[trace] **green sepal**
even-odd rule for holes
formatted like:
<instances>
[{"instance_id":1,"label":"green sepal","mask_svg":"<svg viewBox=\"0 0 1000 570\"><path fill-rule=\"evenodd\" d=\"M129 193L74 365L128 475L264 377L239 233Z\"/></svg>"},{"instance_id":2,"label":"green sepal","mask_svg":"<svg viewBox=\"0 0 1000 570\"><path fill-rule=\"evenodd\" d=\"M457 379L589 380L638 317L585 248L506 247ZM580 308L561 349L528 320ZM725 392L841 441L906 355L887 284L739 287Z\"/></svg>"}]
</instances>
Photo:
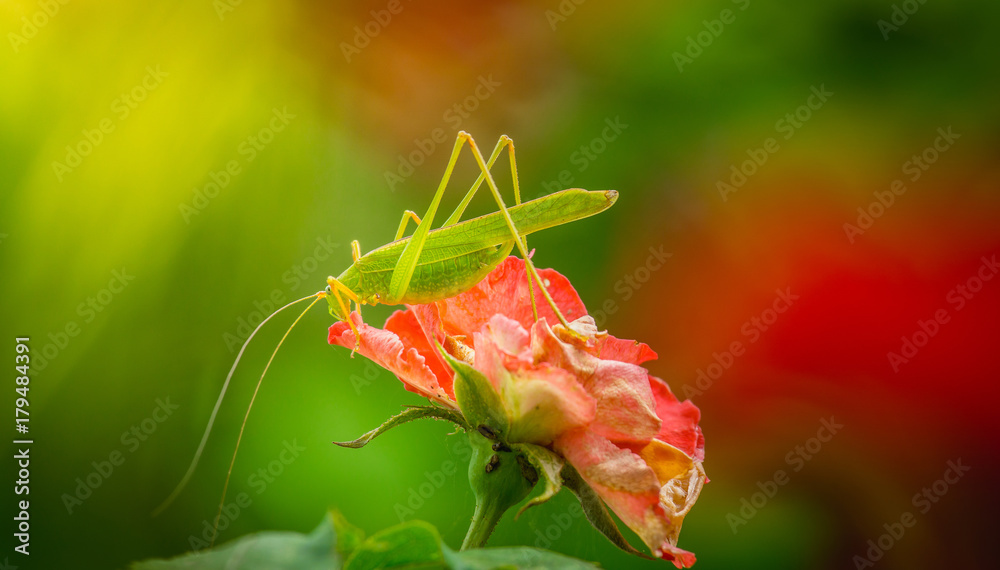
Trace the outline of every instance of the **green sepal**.
<instances>
[{"instance_id":1,"label":"green sepal","mask_svg":"<svg viewBox=\"0 0 1000 570\"><path fill-rule=\"evenodd\" d=\"M483 431L482 425L504 443L509 432L510 424L499 396L487 378L480 372L468 364L453 357L438 344L438 349L455 373L454 388L457 402L472 430L478 430L488 437Z\"/></svg>"},{"instance_id":2,"label":"green sepal","mask_svg":"<svg viewBox=\"0 0 1000 570\"><path fill-rule=\"evenodd\" d=\"M392 417L377 428L366 433L357 439L346 442L332 442L337 445L350 448L359 448L363 447L376 437L396 426L411 421L427 417L450 421L468 430L469 426L460 412L435 406L418 406L409 408L397 415Z\"/></svg>"},{"instance_id":3,"label":"green sepal","mask_svg":"<svg viewBox=\"0 0 1000 570\"><path fill-rule=\"evenodd\" d=\"M562 480L561 473L565 464L564 459L547 448L534 444L522 443L512 445L513 450L518 452L528 460L545 483L545 487L541 494L527 502L518 512L516 518L530 507L546 502L562 489Z\"/></svg>"},{"instance_id":4,"label":"green sepal","mask_svg":"<svg viewBox=\"0 0 1000 570\"><path fill-rule=\"evenodd\" d=\"M563 468L562 475L563 484L573 492L579 500L582 508L590 524L611 541L614 545L628 553L649 559L653 558L636 549L625 539L604 503L590 485L586 483L573 466L567 463Z\"/></svg>"}]
</instances>

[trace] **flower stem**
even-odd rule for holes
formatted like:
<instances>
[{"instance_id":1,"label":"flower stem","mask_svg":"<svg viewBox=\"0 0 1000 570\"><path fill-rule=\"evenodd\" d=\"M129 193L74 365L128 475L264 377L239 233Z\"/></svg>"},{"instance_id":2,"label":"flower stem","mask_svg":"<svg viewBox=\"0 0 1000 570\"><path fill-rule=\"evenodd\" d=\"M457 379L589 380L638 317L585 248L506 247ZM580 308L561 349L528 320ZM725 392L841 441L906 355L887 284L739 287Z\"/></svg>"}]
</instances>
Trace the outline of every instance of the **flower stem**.
<instances>
[{"instance_id":1,"label":"flower stem","mask_svg":"<svg viewBox=\"0 0 1000 570\"><path fill-rule=\"evenodd\" d=\"M485 545L489 537L495 529L499 521L506 510L506 507L500 507L497 501L486 500L477 502L477 503L470 527L461 547L461 550L466 550L472 548L479 548Z\"/></svg>"}]
</instances>

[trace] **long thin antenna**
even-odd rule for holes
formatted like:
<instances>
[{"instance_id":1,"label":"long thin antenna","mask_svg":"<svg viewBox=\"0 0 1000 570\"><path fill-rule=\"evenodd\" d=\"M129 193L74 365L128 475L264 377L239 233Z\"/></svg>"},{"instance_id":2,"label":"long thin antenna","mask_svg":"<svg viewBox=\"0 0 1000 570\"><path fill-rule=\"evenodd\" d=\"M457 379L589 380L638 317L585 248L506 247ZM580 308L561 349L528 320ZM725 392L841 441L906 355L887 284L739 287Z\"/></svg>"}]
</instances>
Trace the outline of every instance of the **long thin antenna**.
<instances>
[{"instance_id":1,"label":"long thin antenna","mask_svg":"<svg viewBox=\"0 0 1000 570\"><path fill-rule=\"evenodd\" d=\"M292 323L275 348L264 369L257 383L240 429L236 445L227 474L222 496L217 514L214 521L212 538L209 545L214 545L214 541L217 535L217 531L218 523L221 517L231 475L244 430L252 407L264 377L267 371L278 351L287 337L300 320L318 301L326 296L325 292L320 292L313 295L316 297L296 319Z\"/></svg>"},{"instance_id":2,"label":"long thin antenna","mask_svg":"<svg viewBox=\"0 0 1000 570\"><path fill-rule=\"evenodd\" d=\"M276 310L266 318L256 327L243 344L228 374L214 407L199 445L186 473L172 492L157 508L152 511L151 515L155 517L168 508L185 487L195 471L208 439L218 412L235 370L246 348L257 332L273 317L285 309L291 306L313 297L317 297L317 300L325 296L325 292L319 292L291 302Z\"/></svg>"}]
</instances>

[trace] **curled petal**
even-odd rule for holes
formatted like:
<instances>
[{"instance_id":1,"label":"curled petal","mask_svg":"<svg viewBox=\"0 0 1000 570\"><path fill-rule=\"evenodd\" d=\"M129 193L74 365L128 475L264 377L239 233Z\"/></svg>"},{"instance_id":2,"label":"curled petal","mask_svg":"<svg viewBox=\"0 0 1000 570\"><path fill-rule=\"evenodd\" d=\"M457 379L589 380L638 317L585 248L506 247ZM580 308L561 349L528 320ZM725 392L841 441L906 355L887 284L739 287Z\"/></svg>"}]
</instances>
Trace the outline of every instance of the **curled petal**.
<instances>
[{"instance_id":1,"label":"curled petal","mask_svg":"<svg viewBox=\"0 0 1000 570\"><path fill-rule=\"evenodd\" d=\"M525 359L530 363L530 356L524 353L529 347L529 332L516 321L499 314L492 317L486 325L482 334L476 333L479 337L495 346L499 351L512 356ZM477 348L480 342L476 342Z\"/></svg>"},{"instance_id":2,"label":"curled petal","mask_svg":"<svg viewBox=\"0 0 1000 570\"><path fill-rule=\"evenodd\" d=\"M411 345L407 346L396 333L371 327L363 323L357 312L352 312L350 317L358 328L361 337L358 352L394 373L404 384L406 389L441 403L449 407L457 409L454 398L445 391L424 355ZM351 349L355 348L355 335L346 322L339 321L330 326L328 340L330 344L335 344Z\"/></svg>"},{"instance_id":3,"label":"curled petal","mask_svg":"<svg viewBox=\"0 0 1000 570\"><path fill-rule=\"evenodd\" d=\"M417 318L417 314L412 309L405 311L395 311L387 320L385 324L385 330L395 333L404 345L417 350L420 355L424 357L426 363L450 399L454 401L453 378L455 373L447 365L431 343L430 339L437 340L440 344L445 344L445 338L438 339L427 333L421 321Z\"/></svg>"},{"instance_id":4,"label":"curled petal","mask_svg":"<svg viewBox=\"0 0 1000 570\"><path fill-rule=\"evenodd\" d=\"M696 557L694 553L677 547L669 543L664 543L657 552L659 557L665 560L671 560L676 568L690 568L696 563Z\"/></svg>"},{"instance_id":5,"label":"curled petal","mask_svg":"<svg viewBox=\"0 0 1000 570\"><path fill-rule=\"evenodd\" d=\"M699 495L706 478L700 461L695 461L676 448L655 439L637 453L655 473L661 484L660 496L661 502L670 517L677 520L676 529L678 533L680 529L679 521L690 510Z\"/></svg>"},{"instance_id":6,"label":"curled petal","mask_svg":"<svg viewBox=\"0 0 1000 570\"><path fill-rule=\"evenodd\" d=\"M602 359L619 361L641 366L645 362L657 359L657 354L647 344L632 340L619 339L610 335L597 338L595 355Z\"/></svg>"}]
</instances>

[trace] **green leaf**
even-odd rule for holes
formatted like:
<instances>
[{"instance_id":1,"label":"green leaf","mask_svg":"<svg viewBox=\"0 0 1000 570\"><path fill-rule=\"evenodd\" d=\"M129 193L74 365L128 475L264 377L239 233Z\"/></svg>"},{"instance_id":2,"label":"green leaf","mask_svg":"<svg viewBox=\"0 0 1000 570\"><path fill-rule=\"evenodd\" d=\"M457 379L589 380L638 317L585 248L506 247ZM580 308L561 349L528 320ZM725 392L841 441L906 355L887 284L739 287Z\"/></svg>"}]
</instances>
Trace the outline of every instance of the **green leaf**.
<instances>
[{"instance_id":1,"label":"green leaf","mask_svg":"<svg viewBox=\"0 0 1000 570\"><path fill-rule=\"evenodd\" d=\"M355 440L346 442L332 442L337 445L350 448L359 448L363 447L376 437L396 426L414 420L428 417L450 421L468 430L469 426L460 412L435 406L415 406L407 409L388 420L376 429L372 430Z\"/></svg>"},{"instance_id":2,"label":"green leaf","mask_svg":"<svg viewBox=\"0 0 1000 570\"><path fill-rule=\"evenodd\" d=\"M573 492L577 497L589 522L615 545L628 553L651 559L651 557L635 549L625 538L621 533L617 525L601 499L593 489L582 478L573 466L567 463L562 470L563 484Z\"/></svg>"},{"instance_id":3,"label":"green leaf","mask_svg":"<svg viewBox=\"0 0 1000 570\"><path fill-rule=\"evenodd\" d=\"M332 523L337 537L336 546L337 552L345 559L364 541L364 531L348 522L339 511L334 510L330 513L332 517Z\"/></svg>"},{"instance_id":4,"label":"green leaf","mask_svg":"<svg viewBox=\"0 0 1000 570\"><path fill-rule=\"evenodd\" d=\"M517 513L518 517L529 508L547 501L561 490L562 486L561 472L565 464L564 460L558 455L546 448L533 444L524 443L512 445L513 449L526 457L545 482L545 487L542 493L525 504Z\"/></svg>"},{"instance_id":5,"label":"green leaf","mask_svg":"<svg viewBox=\"0 0 1000 570\"><path fill-rule=\"evenodd\" d=\"M556 553L535 548L525 547L502 547L467 550L458 553L445 549L445 557L453 570L494 570L505 569L528 570L593 570L601 568L597 564L586 562Z\"/></svg>"},{"instance_id":6,"label":"green leaf","mask_svg":"<svg viewBox=\"0 0 1000 570\"><path fill-rule=\"evenodd\" d=\"M168 560L149 560L133 564L132 570L230 570L234 569L247 570L328 570L341 567L342 560L336 549L337 537L333 526L334 515L328 514L318 528L308 535L291 532L265 532L246 536L210 550L187 554Z\"/></svg>"},{"instance_id":7,"label":"green leaf","mask_svg":"<svg viewBox=\"0 0 1000 570\"><path fill-rule=\"evenodd\" d=\"M371 570L387 568L446 568L441 539L436 529L431 525L423 521L410 521L377 533L360 544L345 564L344 570Z\"/></svg>"},{"instance_id":8,"label":"green leaf","mask_svg":"<svg viewBox=\"0 0 1000 570\"><path fill-rule=\"evenodd\" d=\"M599 566L535 548L517 547L478 549L456 552L444 544L437 530L424 521L411 521L377 533L365 540L361 530L348 523L337 511L328 514L321 525L309 535L290 532L266 532L244 537L211 550L188 554L169 560L151 560L135 563L131 570L321 570L430 569L455 570L539 570L556 568L571 570L596 570Z\"/></svg>"},{"instance_id":9,"label":"green leaf","mask_svg":"<svg viewBox=\"0 0 1000 570\"><path fill-rule=\"evenodd\" d=\"M454 386L457 401L465 417L472 429L478 430L488 438L495 439L486 434L491 431L501 441L506 441L506 437L509 432L509 422L499 395L484 375L466 363L454 358L439 346L439 350L455 373ZM484 432L483 425L488 432Z\"/></svg>"},{"instance_id":10,"label":"green leaf","mask_svg":"<svg viewBox=\"0 0 1000 570\"><path fill-rule=\"evenodd\" d=\"M494 570L504 569L515 570L549 570L557 568L571 570L596 570L598 566L558 554L534 548L514 547L475 549L456 552L443 543L437 530L431 525L422 521L411 521L375 534L363 543L345 565L344 570L406 569Z\"/></svg>"}]
</instances>

